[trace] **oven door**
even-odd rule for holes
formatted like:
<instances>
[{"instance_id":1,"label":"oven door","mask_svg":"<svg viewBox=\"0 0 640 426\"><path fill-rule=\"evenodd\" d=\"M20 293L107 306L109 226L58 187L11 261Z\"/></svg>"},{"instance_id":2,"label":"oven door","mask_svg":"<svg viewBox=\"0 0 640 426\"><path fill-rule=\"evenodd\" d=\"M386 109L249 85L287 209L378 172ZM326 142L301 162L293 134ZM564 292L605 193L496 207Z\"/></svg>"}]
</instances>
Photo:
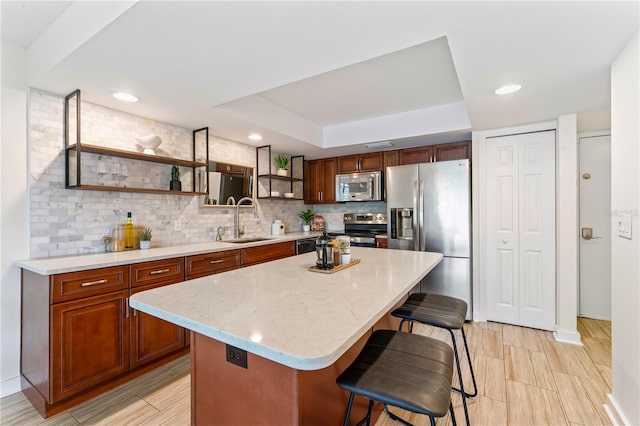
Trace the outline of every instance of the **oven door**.
<instances>
[{"instance_id":1,"label":"oven door","mask_svg":"<svg viewBox=\"0 0 640 426\"><path fill-rule=\"evenodd\" d=\"M376 246L375 237L371 237L367 236L368 237L360 236L350 236L350 245L356 247L368 247L375 248Z\"/></svg>"}]
</instances>

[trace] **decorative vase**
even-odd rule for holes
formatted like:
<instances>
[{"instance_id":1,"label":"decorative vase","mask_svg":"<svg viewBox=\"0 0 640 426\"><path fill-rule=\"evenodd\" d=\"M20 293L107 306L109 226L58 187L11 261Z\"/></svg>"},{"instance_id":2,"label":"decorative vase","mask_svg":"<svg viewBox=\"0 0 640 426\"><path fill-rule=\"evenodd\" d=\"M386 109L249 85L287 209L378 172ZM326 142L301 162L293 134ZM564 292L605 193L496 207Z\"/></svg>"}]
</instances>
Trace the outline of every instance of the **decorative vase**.
<instances>
[{"instance_id":1,"label":"decorative vase","mask_svg":"<svg viewBox=\"0 0 640 426\"><path fill-rule=\"evenodd\" d=\"M151 245L151 241L147 240L141 240L140 243L140 249L149 249Z\"/></svg>"},{"instance_id":2,"label":"decorative vase","mask_svg":"<svg viewBox=\"0 0 640 426\"><path fill-rule=\"evenodd\" d=\"M172 180L171 182L170 180L170 190L173 191L181 191L181 181L176 181Z\"/></svg>"},{"instance_id":3,"label":"decorative vase","mask_svg":"<svg viewBox=\"0 0 640 426\"><path fill-rule=\"evenodd\" d=\"M280 176L288 176L288 171L287 169L279 168L277 171L277 175Z\"/></svg>"},{"instance_id":4,"label":"decorative vase","mask_svg":"<svg viewBox=\"0 0 640 426\"><path fill-rule=\"evenodd\" d=\"M302 226L303 232L309 232L310 230L310 226L309 224L305 224Z\"/></svg>"}]
</instances>

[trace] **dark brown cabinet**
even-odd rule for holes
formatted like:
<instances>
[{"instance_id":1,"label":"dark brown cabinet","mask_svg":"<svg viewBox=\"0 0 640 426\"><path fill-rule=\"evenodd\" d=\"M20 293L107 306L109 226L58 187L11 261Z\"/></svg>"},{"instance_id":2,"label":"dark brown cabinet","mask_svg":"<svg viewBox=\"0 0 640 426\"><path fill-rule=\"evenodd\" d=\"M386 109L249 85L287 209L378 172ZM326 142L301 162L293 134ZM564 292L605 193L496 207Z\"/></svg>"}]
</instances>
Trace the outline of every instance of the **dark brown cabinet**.
<instances>
[{"instance_id":1,"label":"dark brown cabinet","mask_svg":"<svg viewBox=\"0 0 640 426\"><path fill-rule=\"evenodd\" d=\"M432 152L432 146L424 146L413 148L403 149L399 151L399 165L415 164L422 163L431 162Z\"/></svg>"},{"instance_id":2,"label":"dark brown cabinet","mask_svg":"<svg viewBox=\"0 0 640 426\"><path fill-rule=\"evenodd\" d=\"M385 171L387 167L391 167L394 166L399 165L399 151L397 150L393 150L391 151L387 151L383 152L383 171Z\"/></svg>"},{"instance_id":3,"label":"dark brown cabinet","mask_svg":"<svg viewBox=\"0 0 640 426\"><path fill-rule=\"evenodd\" d=\"M241 265L240 254L240 250L225 250L225 251L209 253L199 255L187 256L185 261L186 263L186 278L187 280L206 276L239 268Z\"/></svg>"},{"instance_id":4,"label":"dark brown cabinet","mask_svg":"<svg viewBox=\"0 0 640 426\"><path fill-rule=\"evenodd\" d=\"M132 309L130 316L131 320L130 339L130 361L131 369L134 369L182 349L186 346L186 330L182 327L139 311ZM181 257L131 265L131 295L143 291L184 281L184 267L185 259Z\"/></svg>"},{"instance_id":5,"label":"dark brown cabinet","mask_svg":"<svg viewBox=\"0 0 640 426\"><path fill-rule=\"evenodd\" d=\"M242 266L249 266L270 261L292 256L295 256L295 241L284 242L271 244L242 249Z\"/></svg>"},{"instance_id":6,"label":"dark brown cabinet","mask_svg":"<svg viewBox=\"0 0 640 426\"><path fill-rule=\"evenodd\" d=\"M433 161L446 161L451 160L470 159L471 144L470 140L464 142L452 143L433 146Z\"/></svg>"},{"instance_id":7,"label":"dark brown cabinet","mask_svg":"<svg viewBox=\"0 0 640 426\"><path fill-rule=\"evenodd\" d=\"M399 164L403 165L429 162L455 160L466 159L470 159L471 145L470 141L459 142L435 145L404 149L399 151Z\"/></svg>"},{"instance_id":8,"label":"dark brown cabinet","mask_svg":"<svg viewBox=\"0 0 640 426\"><path fill-rule=\"evenodd\" d=\"M304 199L305 203L310 204L316 204L335 203L335 178L337 171L337 162L336 158L329 158L325 159L305 161Z\"/></svg>"},{"instance_id":9,"label":"dark brown cabinet","mask_svg":"<svg viewBox=\"0 0 640 426\"><path fill-rule=\"evenodd\" d=\"M362 172L379 171L383 171L383 159L382 152L375 152L373 153L338 157L338 174L345 173Z\"/></svg>"}]
</instances>

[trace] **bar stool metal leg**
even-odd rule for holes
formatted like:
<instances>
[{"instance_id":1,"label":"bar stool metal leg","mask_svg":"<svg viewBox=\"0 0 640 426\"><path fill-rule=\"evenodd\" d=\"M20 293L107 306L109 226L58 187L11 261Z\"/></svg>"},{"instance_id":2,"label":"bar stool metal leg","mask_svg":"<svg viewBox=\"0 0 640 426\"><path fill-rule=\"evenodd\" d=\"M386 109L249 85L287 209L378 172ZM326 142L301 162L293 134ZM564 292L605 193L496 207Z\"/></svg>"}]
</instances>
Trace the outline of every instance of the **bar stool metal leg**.
<instances>
[{"instance_id":1,"label":"bar stool metal leg","mask_svg":"<svg viewBox=\"0 0 640 426\"><path fill-rule=\"evenodd\" d=\"M464 348L470 368L474 390L474 392L472 393L465 392L460 364L456 340L452 329L446 328L449 332L452 340L453 350L458 377L460 385L460 389L452 386L453 391L454 390L461 393L463 406L465 415L466 424L470 425L468 410L466 400L466 398L477 396L477 385L468 347L465 333L464 332L464 325L461 329L464 344ZM402 328L405 321L409 323L409 333L412 333L414 321L402 319L399 326L399 331L402 331Z\"/></svg>"}]
</instances>

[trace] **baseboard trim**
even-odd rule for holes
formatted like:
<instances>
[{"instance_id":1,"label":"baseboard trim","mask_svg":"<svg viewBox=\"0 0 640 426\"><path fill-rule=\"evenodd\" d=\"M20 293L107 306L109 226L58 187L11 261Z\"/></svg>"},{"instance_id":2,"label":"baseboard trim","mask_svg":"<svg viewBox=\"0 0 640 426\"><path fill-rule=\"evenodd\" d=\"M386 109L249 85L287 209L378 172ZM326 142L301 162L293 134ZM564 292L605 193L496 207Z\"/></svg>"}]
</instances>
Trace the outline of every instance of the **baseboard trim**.
<instances>
[{"instance_id":1,"label":"baseboard trim","mask_svg":"<svg viewBox=\"0 0 640 426\"><path fill-rule=\"evenodd\" d=\"M20 376L16 376L16 377L5 380L0 383L0 399L5 397L21 391L21 383Z\"/></svg>"},{"instance_id":2,"label":"baseboard trim","mask_svg":"<svg viewBox=\"0 0 640 426\"><path fill-rule=\"evenodd\" d=\"M587 315L589 316L581 315L577 315L582 318L593 319L598 320L611 321L611 316L605 317L606 316L592 315Z\"/></svg>"},{"instance_id":3,"label":"baseboard trim","mask_svg":"<svg viewBox=\"0 0 640 426\"><path fill-rule=\"evenodd\" d=\"M552 333L556 341L582 346L581 338L580 334L576 331L569 331L557 330Z\"/></svg>"},{"instance_id":4,"label":"baseboard trim","mask_svg":"<svg viewBox=\"0 0 640 426\"><path fill-rule=\"evenodd\" d=\"M624 415L612 394L607 394L607 398L606 402L603 406L606 413L608 417L611 421L614 426L632 425Z\"/></svg>"}]
</instances>

